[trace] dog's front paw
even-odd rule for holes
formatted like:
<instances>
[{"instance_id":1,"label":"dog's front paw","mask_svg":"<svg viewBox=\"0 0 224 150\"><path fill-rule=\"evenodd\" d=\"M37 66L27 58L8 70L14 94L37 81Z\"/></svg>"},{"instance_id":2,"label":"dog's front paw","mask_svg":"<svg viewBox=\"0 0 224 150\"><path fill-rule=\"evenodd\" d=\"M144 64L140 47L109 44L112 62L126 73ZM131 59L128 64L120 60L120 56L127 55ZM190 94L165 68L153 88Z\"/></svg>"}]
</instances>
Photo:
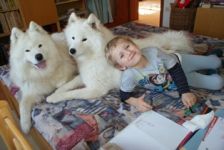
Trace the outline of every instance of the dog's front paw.
<instances>
[{"instance_id":1,"label":"dog's front paw","mask_svg":"<svg viewBox=\"0 0 224 150\"><path fill-rule=\"evenodd\" d=\"M57 94L53 94L49 96L46 98L46 101L49 103L57 103L58 101L58 95Z\"/></svg>"},{"instance_id":2,"label":"dog's front paw","mask_svg":"<svg viewBox=\"0 0 224 150\"><path fill-rule=\"evenodd\" d=\"M21 118L20 122L22 131L26 134L28 134L30 130L31 126L31 120L27 118L28 119L26 119L22 117Z\"/></svg>"},{"instance_id":3,"label":"dog's front paw","mask_svg":"<svg viewBox=\"0 0 224 150\"><path fill-rule=\"evenodd\" d=\"M56 89L54 93L58 93L66 91L67 90L63 88L59 88L57 89Z\"/></svg>"},{"instance_id":4,"label":"dog's front paw","mask_svg":"<svg viewBox=\"0 0 224 150\"><path fill-rule=\"evenodd\" d=\"M66 82L66 80L62 80L64 81L59 82L57 85L58 88L62 87Z\"/></svg>"}]
</instances>

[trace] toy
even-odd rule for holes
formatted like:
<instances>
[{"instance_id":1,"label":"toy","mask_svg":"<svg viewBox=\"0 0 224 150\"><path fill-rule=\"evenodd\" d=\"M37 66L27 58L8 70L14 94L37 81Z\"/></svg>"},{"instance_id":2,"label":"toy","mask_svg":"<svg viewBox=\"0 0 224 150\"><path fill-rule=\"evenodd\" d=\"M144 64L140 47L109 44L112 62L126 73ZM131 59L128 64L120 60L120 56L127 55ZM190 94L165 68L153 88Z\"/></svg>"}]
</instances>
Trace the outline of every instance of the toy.
<instances>
[{"instance_id":1,"label":"toy","mask_svg":"<svg viewBox=\"0 0 224 150\"><path fill-rule=\"evenodd\" d=\"M183 8L187 7L190 3L191 0L177 0L176 3L177 3L179 8Z\"/></svg>"}]
</instances>

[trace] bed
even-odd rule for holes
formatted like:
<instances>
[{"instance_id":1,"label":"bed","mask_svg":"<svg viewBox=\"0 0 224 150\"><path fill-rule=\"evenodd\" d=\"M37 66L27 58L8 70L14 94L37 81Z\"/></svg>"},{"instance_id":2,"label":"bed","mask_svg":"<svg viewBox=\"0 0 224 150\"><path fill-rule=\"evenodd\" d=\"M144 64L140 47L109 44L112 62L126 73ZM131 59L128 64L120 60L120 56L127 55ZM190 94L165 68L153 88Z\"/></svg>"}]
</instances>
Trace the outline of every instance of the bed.
<instances>
[{"instance_id":1,"label":"bed","mask_svg":"<svg viewBox=\"0 0 224 150\"><path fill-rule=\"evenodd\" d=\"M55 104L50 104L45 102L35 105L32 111L33 129L31 130L31 134L38 143L41 149L57 149L64 150L71 149L90 149L95 150L107 142L132 121L141 114L127 104L120 103L118 92L118 89L113 89L106 95L97 99L88 100L78 99L62 102ZM159 93L150 91L144 91L142 88L135 91L136 95L146 92L147 93L148 101L153 101L155 106L156 111L178 123L182 123L196 114L207 112L210 109L217 109L224 108L224 89L217 91L211 91L200 89L191 89L200 98L200 102L195 107L194 113L189 113L187 109L186 110L180 101L177 92L167 91L163 93ZM143 38L154 32L162 32L168 30L165 28L154 27L147 25L131 22L111 29L116 35L125 35L137 38ZM1 79L0 89L18 115L18 102L16 99L20 100L21 94L19 88L13 85L13 84L9 79L9 67L6 65L0 67L0 81ZM190 34L194 43L206 43L208 46L208 53L224 51L224 41L208 37ZM220 71L224 75L223 67Z\"/></svg>"}]
</instances>

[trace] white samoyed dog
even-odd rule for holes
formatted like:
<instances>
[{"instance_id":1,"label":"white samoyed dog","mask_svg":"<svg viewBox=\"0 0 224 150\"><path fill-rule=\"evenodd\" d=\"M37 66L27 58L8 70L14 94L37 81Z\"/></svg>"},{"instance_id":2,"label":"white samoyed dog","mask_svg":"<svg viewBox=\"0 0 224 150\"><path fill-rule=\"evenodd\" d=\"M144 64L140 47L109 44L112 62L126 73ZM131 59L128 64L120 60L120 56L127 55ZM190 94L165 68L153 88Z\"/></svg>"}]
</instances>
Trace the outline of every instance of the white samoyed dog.
<instances>
[{"instance_id":1,"label":"white samoyed dog","mask_svg":"<svg viewBox=\"0 0 224 150\"><path fill-rule=\"evenodd\" d=\"M64 100L79 99L92 99L101 96L105 94L111 89L119 87L121 72L109 64L106 59L104 50L106 45L108 41L115 37L110 30L103 26L95 15L91 14L89 15L88 19L80 18L74 13L72 13L69 18L68 23L64 31L68 43L69 49L69 53L74 57L77 62L80 74L72 80L63 86L59 88L56 92L51 95L47 97L47 102L57 103ZM172 52L178 50L190 52L194 51L192 49L190 39L182 32L170 31L165 33L157 34L153 34L149 37L145 39L133 39L136 44L141 48L148 47L148 46L155 47L168 51L172 50ZM84 86L83 89L79 87Z\"/></svg>"},{"instance_id":2,"label":"white samoyed dog","mask_svg":"<svg viewBox=\"0 0 224 150\"><path fill-rule=\"evenodd\" d=\"M66 43L63 39L64 34L56 33L51 36L40 26L31 21L29 27L25 33L19 29L15 27L12 29L10 38L11 42L10 55L10 77L13 82L21 89L22 93L22 98L19 104L20 112L20 121L23 132L28 133L31 126L31 111L34 104L39 102L44 99L44 96L48 95L52 92L57 88L61 86L65 83L72 79L77 71L77 67L75 61L68 55Z\"/></svg>"}]
</instances>

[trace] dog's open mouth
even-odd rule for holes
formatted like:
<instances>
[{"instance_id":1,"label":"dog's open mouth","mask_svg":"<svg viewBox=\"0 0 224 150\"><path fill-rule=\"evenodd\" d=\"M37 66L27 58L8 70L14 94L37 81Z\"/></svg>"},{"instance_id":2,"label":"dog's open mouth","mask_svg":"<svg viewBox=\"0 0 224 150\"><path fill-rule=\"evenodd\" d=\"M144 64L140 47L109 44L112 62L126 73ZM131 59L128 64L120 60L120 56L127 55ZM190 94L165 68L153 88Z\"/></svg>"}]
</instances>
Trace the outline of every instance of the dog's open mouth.
<instances>
[{"instance_id":1,"label":"dog's open mouth","mask_svg":"<svg viewBox=\"0 0 224 150\"><path fill-rule=\"evenodd\" d=\"M42 61L38 62L40 63L35 64L35 67L39 69L43 69L46 68L47 64L46 66L46 61L44 60Z\"/></svg>"}]
</instances>

